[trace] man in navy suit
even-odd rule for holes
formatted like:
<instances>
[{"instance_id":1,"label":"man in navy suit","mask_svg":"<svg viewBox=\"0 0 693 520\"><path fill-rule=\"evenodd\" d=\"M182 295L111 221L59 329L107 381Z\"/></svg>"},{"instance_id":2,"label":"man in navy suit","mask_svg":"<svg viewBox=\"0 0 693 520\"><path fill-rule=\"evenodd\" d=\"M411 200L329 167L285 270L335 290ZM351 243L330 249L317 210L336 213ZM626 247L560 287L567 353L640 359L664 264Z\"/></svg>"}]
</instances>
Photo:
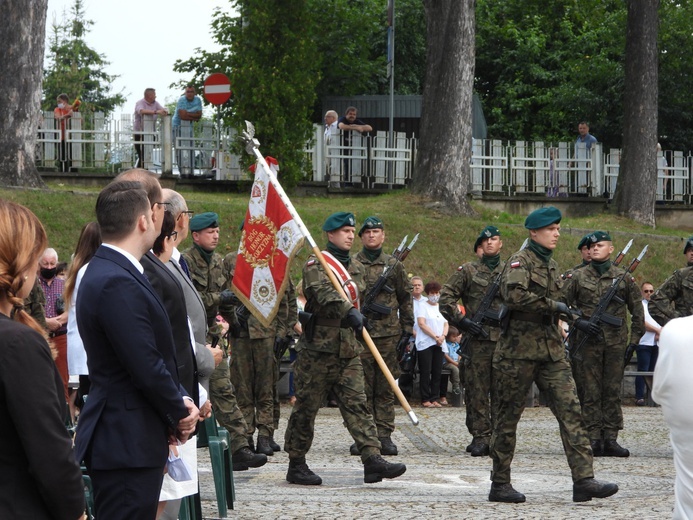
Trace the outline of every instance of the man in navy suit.
<instances>
[{"instance_id":1,"label":"man in navy suit","mask_svg":"<svg viewBox=\"0 0 693 520\"><path fill-rule=\"evenodd\" d=\"M159 232L153 220L154 213L162 210L162 203L151 204L141 183L121 180L109 184L98 196L96 214L102 233L103 243L91 261L80 286L80 296L77 302L77 321L87 354L92 385L89 398L81 414L75 444L77 461L84 459L92 479L97 517L107 519L154 519L170 442L184 441L194 432L200 412L178 381L177 366L170 324L164 306L145 276L139 260L151 247Z\"/></svg>"}]
</instances>

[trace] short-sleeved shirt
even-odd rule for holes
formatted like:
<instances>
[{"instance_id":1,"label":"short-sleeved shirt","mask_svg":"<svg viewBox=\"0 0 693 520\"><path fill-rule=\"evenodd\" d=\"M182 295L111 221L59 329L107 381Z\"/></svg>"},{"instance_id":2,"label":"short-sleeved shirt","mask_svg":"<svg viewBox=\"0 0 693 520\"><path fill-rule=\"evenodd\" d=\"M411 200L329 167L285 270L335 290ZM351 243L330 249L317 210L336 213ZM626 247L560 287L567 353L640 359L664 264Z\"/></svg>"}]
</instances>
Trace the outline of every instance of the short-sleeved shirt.
<instances>
[{"instance_id":1,"label":"short-sleeved shirt","mask_svg":"<svg viewBox=\"0 0 693 520\"><path fill-rule=\"evenodd\" d=\"M143 98L136 103L134 113L134 118L133 131L143 131L142 117L144 115L140 112L143 110L150 110L155 111L164 110L164 107L155 100L153 103L149 103ZM152 117L156 118L156 114Z\"/></svg>"},{"instance_id":2,"label":"short-sleeved shirt","mask_svg":"<svg viewBox=\"0 0 693 520\"><path fill-rule=\"evenodd\" d=\"M437 336L443 334L445 325L448 321L442 315L438 304L432 305L428 303L419 305L419 313L417 318L424 318L427 324ZM419 329L416 336L416 345L417 351L421 351L436 345L436 340L432 338Z\"/></svg>"},{"instance_id":3,"label":"short-sleeved shirt","mask_svg":"<svg viewBox=\"0 0 693 520\"><path fill-rule=\"evenodd\" d=\"M179 110L185 110L188 112L202 112L202 103L200 97L195 95L191 102L185 96L181 96L178 101L176 107L174 115L172 119L172 126L176 128L181 126L181 119L178 113Z\"/></svg>"}]
</instances>

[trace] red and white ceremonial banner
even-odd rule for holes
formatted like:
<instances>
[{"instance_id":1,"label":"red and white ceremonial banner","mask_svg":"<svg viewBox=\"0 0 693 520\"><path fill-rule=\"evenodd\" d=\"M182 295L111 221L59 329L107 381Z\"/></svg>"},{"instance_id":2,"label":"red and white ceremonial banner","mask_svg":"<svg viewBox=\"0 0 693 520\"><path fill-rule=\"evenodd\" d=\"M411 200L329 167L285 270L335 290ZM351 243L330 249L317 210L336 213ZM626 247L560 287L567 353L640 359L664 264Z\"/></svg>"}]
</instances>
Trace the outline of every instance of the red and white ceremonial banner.
<instances>
[{"instance_id":1,"label":"red and white ceremonial banner","mask_svg":"<svg viewBox=\"0 0 693 520\"><path fill-rule=\"evenodd\" d=\"M248 210L244 222L232 284L232 290L256 318L265 326L269 326L275 316L289 280L289 269L292 260L302 245L304 237L298 224L291 215L276 189L269 175L259 163L255 169L255 179L252 187ZM278 167L276 161L267 156L267 161L276 177Z\"/></svg>"}]
</instances>

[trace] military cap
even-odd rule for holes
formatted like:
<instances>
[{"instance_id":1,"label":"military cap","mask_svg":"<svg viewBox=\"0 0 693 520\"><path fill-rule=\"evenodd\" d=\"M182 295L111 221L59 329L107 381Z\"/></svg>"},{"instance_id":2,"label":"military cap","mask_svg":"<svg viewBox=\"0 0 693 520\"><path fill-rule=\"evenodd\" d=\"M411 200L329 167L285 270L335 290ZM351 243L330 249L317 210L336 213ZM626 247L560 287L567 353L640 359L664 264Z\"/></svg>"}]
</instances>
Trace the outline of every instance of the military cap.
<instances>
[{"instance_id":1,"label":"military cap","mask_svg":"<svg viewBox=\"0 0 693 520\"><path fill-rule=\"evenodd\" d=\"M687 254L686 253L689 248L693 248L693 236L692 236L688 238L685 243L684 246L683 254Z\"/></svg>"},{"instance_id":2,"label":"military cap","mask_svg":"<svg viewBox=\"0 0 693 520\"><path fill-rule=\"evenodd\" d=\"M358 233L359 238L364 231L372 229L385 229L382 220L377 217L373 216L368 216L365 220L363 224Z\"/></svg>"},{"instance_id":3,"label":"military cap","mask_svg":"<svg viewBox=\"0 0 693 520\"><path fill-rule=\"evenodd\" d=\"M484 228L481 232L479 236L476 240L474 245L473 252L476 253L477 248L482 244L483 240L496 236L500 236L501 234L499 229L495 226L489 225Z\"/></svg>"},{"instance_id":4,"label":"military cap","mask_svg":"<svg viewBox=\"0 0 693 520\"><path fill-rule=\"evenodd\" d=\"M588 235L583 236L579 243L578 244L577 248L578 250L582 250L583 247L588 246L589 248L589 238L591 234L586 234Z\"/></svg>"},{"instance_id":5,"label":"military cap","mask_svg":"<svg viewBox=\"0 0 693 520\"><path fill-rule=\"evenodd\" d=\"M342 227L347 226L355 226L355 218L353 214L349 212L338 212L334 213L327 218L322 227L322 230L327 232L336 230Z\"/></svg>"},{"instance_id":6,"label":"military cap","mask_svg":"<svg viewBox=\"0 0 693 520\"><path fill-rule=\"evenodd\" d=\"M542 228L560 222L562 217L560 210L552 206L548 206L536 210L529 214L525 221L524 226L526 229L533 230Z\"/></svg>"},{"instance_id":7,"label":"military cap","mask_svg":"<svg viewBox=\"0 0 693 520\"><path fill-rule=\"evenodd\" d=\"M611 236L607 232L601 231L595 231L588 236L588 241L590 245L596 243L604 241L612 241Z\"/></svg>"},{"instance_id":8,"label":"military cap","mask_svg":"<svg viewBox=\"0 0 693 520\"><path fill-rule=\"evenodd\" d=\"M219 227L219 217L217 213L213 212L206 212L195 215L191 220L190 218L189 228L191 232L197 232L209 228L215 228Z\"/></svg>"}]
</instances>

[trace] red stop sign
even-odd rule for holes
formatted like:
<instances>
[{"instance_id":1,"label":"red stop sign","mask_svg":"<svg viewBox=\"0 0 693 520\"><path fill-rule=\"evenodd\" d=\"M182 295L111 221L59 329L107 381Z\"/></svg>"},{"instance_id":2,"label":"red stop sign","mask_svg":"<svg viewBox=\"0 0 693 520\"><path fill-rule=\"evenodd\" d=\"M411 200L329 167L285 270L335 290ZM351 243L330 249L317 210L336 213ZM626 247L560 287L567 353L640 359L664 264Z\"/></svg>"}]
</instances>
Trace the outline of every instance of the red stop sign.
<instances>
[{"instance_id":1,"label":"red stop sign","mask_svg":"<svg viewBox=\"0 0 693 520\"><path fill-rule=\"evenodd\" d=\"M206 100L215 105L221 105L230 99L231 93L230 81L228 77L221 73L213 73L204 81L204 96Z\"/></svg>"}]
</instances>

